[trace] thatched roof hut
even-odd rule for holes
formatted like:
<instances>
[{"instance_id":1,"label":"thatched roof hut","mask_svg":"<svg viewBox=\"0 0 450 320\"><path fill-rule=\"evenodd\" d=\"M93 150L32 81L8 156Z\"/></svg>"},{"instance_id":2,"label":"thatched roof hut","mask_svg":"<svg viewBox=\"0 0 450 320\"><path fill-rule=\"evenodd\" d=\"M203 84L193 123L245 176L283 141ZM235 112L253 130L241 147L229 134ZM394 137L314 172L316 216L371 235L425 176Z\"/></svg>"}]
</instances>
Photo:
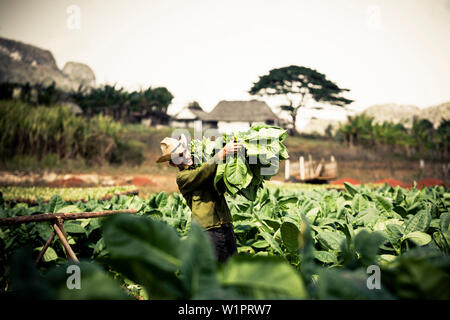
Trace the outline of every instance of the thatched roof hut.
<instances>
[{"instance_id":1,"label":"thatched roof hut","mask_svg":"<svg viewBox=\"0 0 450 320\"><path fill-rule=\"evenodd\" d=\"M273 125L280 125L282 122L264 101L252 100L250 101L220 101L210 113L205 112L201 108L187 107L181 110L174 118L171 125L175 127L207 128L217 129L221 132L230 132L246 130L254 123L263 123Z\"/></svg>"},{"instance_id":2,"label":"thatched roof hut","mask_svg":"<svg viewBox=\"0 0 450 320\"><path fill-rule=\"evenodd\" d=\"M254 100L248 101L220 101L217 105L207 116L210 120L233 122L235 121L244 122L278 122L278 118L264 101Z\"/></svg>"}]
</instances>

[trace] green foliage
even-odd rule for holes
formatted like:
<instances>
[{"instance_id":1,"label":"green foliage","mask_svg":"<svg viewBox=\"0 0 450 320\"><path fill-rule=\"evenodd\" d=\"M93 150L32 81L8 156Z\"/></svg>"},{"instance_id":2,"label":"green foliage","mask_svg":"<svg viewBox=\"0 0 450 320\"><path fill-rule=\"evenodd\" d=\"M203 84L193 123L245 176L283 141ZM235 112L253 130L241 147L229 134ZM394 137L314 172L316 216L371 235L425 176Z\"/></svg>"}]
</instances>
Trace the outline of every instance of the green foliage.
<instances>
[{"instance_id":1,"label":"green foliage","mask_svg":"<svg viewBox=\"0 0 450 320\"><path fill-rule=\"evenodd\" d=\"M41 159L50 154L56 154L61 159L70 159L83 158L89 163L101 164L105 162L116 163L129 162L140 163L143 159L143 145L134 141L130 141L120 138L124 130L120 124L114 121L110 117L99 115L89 119L76 116L68 108L57 106L50 107L36 106L14 101L0 101L0 149L0 160L5 160L17 155L30 155Z\"/></svg>"},{"instance_id":2,"label":"green foliage","mask_svg":"<svg viewBox=\"0 0 450 320\"><path fill-rule=\"evenodd\" d=\"M254 83L248 93L252 95L275 95L284 96L289 104L281 106L281 109L289 112L291 116L295 128L296 119L298 110L306 104L308 100L313 100L319 103L326 103L342 107L352 102L352 100L347 99L342 96L343 93L350 90L341 88L331 81L327 79L325 75L313 69L300 66L291 65L286 67L278 68L270 70L268 74L260 77L258 81Z\"/></svg>"},{"instance_id":3,"label":"green foliage","mask_svg":"<svg viewBox=\"0 0 450 320\"><path fill-rule=\"evenodd\" d=\"M10 100L14 98L13 94L15 90L19 90L20 94L18 98L23 102L49 106L57 102L58 100L66 98L67 94L56 88L55 81L50 84L41 83L31 84L27 82L26 84L16 83L4 82L0 84L0 100Z\"/></svg>"},{"instance_id":4,"label":"green foliage","mask_svg":"<svg viewBox=\"0 0 450 320\"><path fill-rule=\"evenodd\" d=\"M122 117L123 111L148 112L156 111L166 113L168 107L173 99L173 95L164 87L160 87L154 88L150 87L144 90L128 92L121 88L117 89L115 85L105 85L98 88L92 88L87 92L81 88L76 92L72 92L70 95L73 100L80 105L84 112L96 114L101 112L105 112L112 115L117 121Z\"/></svg>"},{"instance_id":5,"label":"green foliage","mask_svg":"<svg viewBox=\"0 0 450 320\"><path fill-rule=\"evenodd\" d=\"M17 249L28 246L33 249L32 258L36 257L52 230L48 224L40 223L4 227L0 228L0 277L2 288L8 287L12 295L36 297L42 291L42 298L125 298L136 294L152 299L238 299L242 298L263 299L287 298L352 299L448 299L448 279L450 268L448 256L450 199L448 189L438 187L408 190L386 186L378 189L348 185L344 191L321 189L260 189L252 202L241 196L227 197L233 218L239 253L223 265L217 265L210 242L202 229L193 221L184 199L177 193L169 195L163 192L154 194L147 201L135 196L116 196L107 201L91 199L87 202L65 202L58 196L52 197L50 202L32 206L24 204L10 204L0 199L0 213L3 217L27 215L34 213L109 210L136 208L138 215L120 215L107 218L83 219L64 223L71 245L79 258L89 259L94 266L85 291L80 294L67 292L61 282L63 269L66 264L64 251L59 242L53 240L47 255L39 266L46 276L42 277L30 263L18 262L11 254ZM366 283L368 277L367 266L378 265L381 270L381 290L368 290ZM401 215L394 210L400 206L405 213ZM107 289L103 290L99 284L104 281ZM24 278L13 285L16 278Z\"/></svg>"},{"instance_id":6,"label":"green foliage","mask_svg":"<svg viewBox=\"0 0 450 320\"><path fill-rule=\"evenodd\" d=\"M438 128L434 129L433 123L426 119L419 119L414 116L411 128L407 128L401 123L396 124L391 122L374 123L374 118L363 113L355 116L348 116L347 122L340 125L336 133L338 139L343 140L350 146L361 145L368 148L382 148L385 150L394 150L411 157L415 153L423 155L426 153L433 152L435 158L442 160L448 160L450 135L450 121L446 119L442 120Z\"/></svg>"},{"instance_id":7,"label":"green foliage","mask_svg":"<svg viewBox=\"0 0 450 320\"><path fill-rule=\"evenodd\" d=\"M307 298L307 293L302 280L298 273L290 266L278 257L266 257L262 256L252 257L243 255L235 257L221 269L220 282L227 288L234 288L241 296L253 299L266 299Z\"/></svg>"},{"instance_id":8,"label":"green foliage","mask_svg":"<svg viewBox=\"0 0 450 320\"><path fill-rule=\"evenodd\" d=\"M38 199L38 201L49 201L55 195L59 195L65 202L74 201L80 201L82 200L87 201L90 199L101 199L108 196L112 196L119 193L124 193L137 190L135 186L125 186L103 187L75 188L63 188L41 187L31 187L9 186L0 186L0 192L2 193L4 201L12 201L21 199L23 201L30 201Z\"/></svg>"},{"instance_id":9,"label":"green foliage","mask_svg":"<svg viewBox=\"0 0 450 320\"><path fill-rule=\"evenodd\" d=\"M426 247L419 247L406 252L393 261L389 262L383 270L382 277L385 279L384 284L388 290L400 298L407 299L450 299L450 294L448 289L450 285L449 275L450 271L450 260L448 255L444 255L437 250L433 250Z\"/></svg>"},{"instance_id":10,"label":"green foliage","mask_svg":"<svg viewBox=\"0 0 450 320\"><path fill-rule=\"evenodd\" d=\"M181 292L179 292L179 281L175 274L181 265L180 254L180 240L175 230L163 222L150 220L146 218L133 216L118 216L104 220L103 227L103 234L106 246L110 252L109 261L113 268L121 273L131 280L142 285L147 289L147 293L154 299L177 298L181 298Z\"/></svg>"},{"instance_id":11,"label":"green foliage","mask_svg":"<svg viewBox=\"0 0 450 320\"><path fill-rule=\"evenodd\" d=\"M211 158L227 143L232 141L236 141L243 144L244 148L236 155L226 159L226 162L218 164L214 181L214 186L219 193L227 192L233 196L239 194L250 200L255 200L257 191L263 187L264 180L269 180L271 176L275 175L278 171L280 160L285 160L289 157L287 149L283 143L287 136L287 132L279 127L264 125L254 125L246 132L241 132L231 135L224 134L221 138L213 141L204 137L202 141L196 140L191 141L190 150L195 165L200 165Z\"/></svg>"},{"instance_id":12,"label":"green foliage","mask_svg":"<svg viewBox=\"0 0 450 320\"><path fill-rule=\"evenodd\" d=\"M68 275L67 270L69 264L65 263L57 267L52 267L43 277L36 269L32 260L29 254L26 250L20 249L14 255L11 264L12 273L11 286L10 290L2 295L7 297L23 299L46 300L52 299L71 300L84 300L113 299L122 300L131 298L120 286L118 282L113 280L97 263L84 261L79 264L81 285L80 289L74 290L68 289L67 284Z\"/></svg>"}]
</instances>

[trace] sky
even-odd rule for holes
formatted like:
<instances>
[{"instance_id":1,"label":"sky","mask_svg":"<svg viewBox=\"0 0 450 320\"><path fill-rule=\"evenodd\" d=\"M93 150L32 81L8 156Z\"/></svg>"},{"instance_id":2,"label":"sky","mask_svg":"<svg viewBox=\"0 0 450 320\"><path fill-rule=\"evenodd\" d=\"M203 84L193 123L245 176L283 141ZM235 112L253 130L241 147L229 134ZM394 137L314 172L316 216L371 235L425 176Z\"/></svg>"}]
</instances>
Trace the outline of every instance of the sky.
<instances>
[{"instance_id":1,"label":"sky","mask_svg":"<svg viewBox=\"0 0 450 320\"><path fill-rule=\"evenodd\" d=\"M208 112L221 100L246 100L254 98L247 93L254 82L272 69L292 65L306 66L322 73L339 86L351 90L344 96L355 101L350 107L358 111L374 104L394 103L415 105L421 108L450 101L450 0L264 0L229 0L225 1L207 0L38 0L0 0L0 36L20 41L50 50L61 69L68 60L87 63L95 73L98 84L115 84L128 90L161 86L167 87L175 97L168 111L172 114L191 101L196 100ZM273 107L279 100L265 99Z\"/></svg>"}]
</instances>

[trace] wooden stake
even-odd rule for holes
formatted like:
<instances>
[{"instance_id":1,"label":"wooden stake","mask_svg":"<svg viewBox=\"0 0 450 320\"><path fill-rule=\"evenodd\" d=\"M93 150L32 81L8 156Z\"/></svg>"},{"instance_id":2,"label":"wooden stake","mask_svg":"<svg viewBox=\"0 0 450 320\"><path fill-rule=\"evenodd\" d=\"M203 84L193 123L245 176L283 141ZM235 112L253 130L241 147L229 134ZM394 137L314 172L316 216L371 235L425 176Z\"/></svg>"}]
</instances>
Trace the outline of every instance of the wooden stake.
<instances>
[{"instance_id":1,"label":"wooden stake","mask_svg":"<svg viewBox=\"0 0 450 320\"><path fill-rule=\"evenodd\" d=\"M290 176L290 162L291 161L287 160L285 162L285 179L286 181L289 180Z\"/></svg>"},{"instance_id":2,"label":"wooden stake","mask_svg":"<svg viewBox=\"0 0 450 320\"><path fill-rule=\"evenodd\" d=\"M91 218L112 215L122 213L137 213L137 210L131 209L125 210L114 210L108 211L90 212L68 213L56 213L58 214L50 213L38 214L34 215L4 218L0 218L0 225L8 225L22 223L32 222L47 221L51 221L60 218L64 220L70 220L86 218Z\"/></svg>"},{"instance_id":3,"label":"wooden stake","mask_svg":"<svg viewBox=\"0 0 450 320\"><path fill-rule=\"evenodd\" d=\"M63 220L60 218L59 217L56 221L57 224L59 228L64 236L64 238L68 239L67 238L67 235L65 231L64 226L63 227L64 220ZM70 258L68 253L66 249L66 257L69 261Z\"/></svg>"},{"instance_id":4,"label":"wooden stake","mask_svg":"<svg viewBox=\"0 0 450 320\"><path fill-rule=\"evenodd\" d=\"M300 163L299 168L300 166L300 180L305 180L305 172L304 161L304 157L302 157L304 156L300 157L299 161Z\"/></svg>"},{"instance_id":5,"label":"wooden stake","mask_svg":"<svg viewBox=\"0 0 450 320\"><path fill-rule=\"evenodd\" d=\"M313 177L314 174L313 163L311 154L308 154L309 168L309 176L310 178Z\"/></svg>"},{"instance_id":6,"label":"wooden stake","mask_svg":"<svg viewBox=\"0 0 450 320\"><path fill-rule=\"evenodd\" d=\"M39 262L41 258L42 258L46 251L49 246L54 238L55 234L55 231L53 231L51 235L48 239L43 248L40 252L35 262L35 263L37 266Z\"/></svg>"},{"instance_id":7,"label":"wooden stake","mask_svg":"<svg viewBox=\"0 0 450 320\"><path fill-rule=\"evenodd\" d=\"M66 253L71 260L77 263L79 263L79 261L76 256L69 244L66 237L65 236L62 232L57 223L55 223L54 222L53 227L56 233L60 239L65 249Z\"/></svg>"}]
</instances>

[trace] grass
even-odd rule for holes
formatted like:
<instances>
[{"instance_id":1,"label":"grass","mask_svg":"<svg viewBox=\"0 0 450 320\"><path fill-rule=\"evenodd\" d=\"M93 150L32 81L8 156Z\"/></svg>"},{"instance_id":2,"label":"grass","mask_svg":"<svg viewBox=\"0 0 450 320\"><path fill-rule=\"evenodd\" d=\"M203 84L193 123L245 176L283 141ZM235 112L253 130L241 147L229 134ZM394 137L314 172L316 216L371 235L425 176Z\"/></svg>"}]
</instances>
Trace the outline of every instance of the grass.
<instances>
[{"instance_id":1,"label":"grass","mask_svg":"<svg viewBox=\"0 0 450 320\"><path fill-rule=\"evenodd\" d=\"M342 185L320 184L297 183L285 183L279 182L269 181L264 185L270 189L274 189L279 188L283 190L291 192L302 191L312 190L316 189L335 190L341 190L345 187ZM376 188L383 187L385 184L379 184L369 183L364 185L365 187L372 188Z\"/></svg>"},{"instance_id":2,"label":"grass","mask_svg":"<svg viewBox=\"0 0 450 320\"><path fill-rule=\"evenodd\" d=\"M124 193L136 190L136 186L122 186L106 187L84 188L61 188L39 187L16 187L7 186L5 187L0 187L0 191L2 194L4 200L9 201L21 200L28 201L36 201L38 197L41 201L49 201L53 195L60 195L64 201L70 201L87 200L90 198L99 199L119 193Z\"/></svg>"},{"instance_id":3,"label":"grass","mask_svg":"<svg viewBox=\"0 0 450 320\"><path fill-rule=\"evenodd\" d=\"M333 155L338 163L338 178L350 177L367 183L386 178L398 179L408 183L425 178L433 178L448 181L448 177L444 177L441 163L426 160L426 168L422 170L417 159L408 159L401 155L378 150L366 149L361 146L350 148L335 139L327 137L299 136L290 136L284 141L289 151L291 162L297 161L301 155L307 158L310 153L314 160L329 159ZM80 157L62 159L55 153L48 153L39 160L33 155L15 155L4 160L0 165L0 171L43 174L50 171L58 174L78 174L95 173L100 175L123 176L136 176L141 175L164 176L174 180L177 169L168 166L167 163L157 164L156 160L160 154L160 142L165 136L170 136L174 128L161 128L149 127L139 124L122 124L118 139L123 141L132 142L139 145L136 149L142 148L141 161L133 161L134 155L132 151L121 151L126 155L122 164L102 163L91 163ZM176 189L176 184L166 180L156 186L149 187L152 191ZM278 173L274 179L284 180L284 162L282 162Z\"/></svg>"}]
</instances>

